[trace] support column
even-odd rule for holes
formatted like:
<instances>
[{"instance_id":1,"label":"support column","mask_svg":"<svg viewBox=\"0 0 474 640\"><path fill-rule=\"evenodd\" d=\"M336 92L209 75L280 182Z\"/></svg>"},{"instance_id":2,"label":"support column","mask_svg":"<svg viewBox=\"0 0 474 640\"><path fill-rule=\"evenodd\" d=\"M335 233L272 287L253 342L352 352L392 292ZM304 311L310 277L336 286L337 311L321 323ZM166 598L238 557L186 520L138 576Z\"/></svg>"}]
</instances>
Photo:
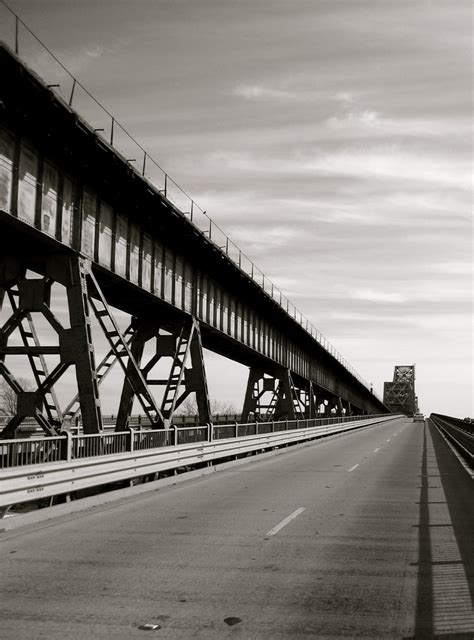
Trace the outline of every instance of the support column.
<instances>
[{"instance_id":1,"label":"support column","mask_svg":"<svg viewBox=\"0 0 474 640\"><path fill-rule=\"evenodd\" d=\"M118 411L115 431L120 432L124 431L128 428L130 417L133 407L133 402L135 397L135 393L133 388L129 381L133 373L133 362L129 360L125 373L125 377L122 388L122 392ZM130 345L130 351L136 363L140 367L146 340L142 331L138 330L133 335Z\"/></svg>"},{"instance_id":2,"label":"support column","mask_svg":"<svg viewBox=\"0 0 474 640\"><path fill-rule=\"evenodd\" d=\"M207 381L199 323L194 319L194 334L191 341L191 367L185 370L185 375L186 395L195 392L198 409L199 421L202 425L211 423L212 419ZM180 404L185 399L184 397L180 400Z\"/></svg>"},{"instance_id":3,"label":"support column","mask_svg":"<svg viewBox=\"0 0 474 640\"><path fill-rule=\"evenodd\" d=\"M287 369L280 371L281 388L282 392L280 395L275 412L275 419L285 419L292 420L296 419L295 405L296 399L296 393L291 376L290 371Z\"/></svg>"},{"instance_id":4,"label":"support column","mask_svg":"<svg viewBox=\"0 0 474 640\"><path fill-rule=\"evenodd\" d=\"M317 416L318 411L316 394L315 393L315 387L314 382L310 380L308 384L307 400L306 407L305 418L313 418Z\"/></svg>"},{"instance_id":5,"label":"support column","mask_svg":"<svg viewBox=\"0 0 474 640\"><path fill-rule=\"evenodd\" d=\"M171 424L174 414L181 404L191 393L195 393L200 424L207 424L211 422L211 414L209 396L203 354L199 323L195 318L191 323L185 323L175 343L176 347L173 356L173 362L169 378L167 382L162 404L162 413L167 423ZM191 366L186 368L188 361ZM183 385L185 390L180 391Z\"/></svg>"},{"instance_id":6,"label":"support column","mask_svg":"<svg viewBox=\"0 0 474 640\"><path fill-rule=\"evenodd\" d=\"M331 396L329 399L327 407L329 416L334 416L334 417L342 415L342 402L340 397L336 396ZM333 415L332 410L334 409L336 410L334 414Z\"/></svg>"},{"instance_id":7,"label":"support column","mask_svg":"<svg viewBox=\"0 0 474 640\"><path fill-rule=\"evenodd\" d=\"M16 397L16 414L4 428L2 438L14 437L17 429L25 418L34 418L48 436L54 435L61 428L62 416L53 387L68 366L61 361L50 374L46 364L45 355L60 355L60 346L42 345L34 325L32 312L41 313L50 324L60 339L64 330L50 309L50 293L52 281L48 278L26 278L26 269L20 260L10 257L4 257L0 264L0 297L2 304L6 293L10 302L12 314L0 330L0 375L6 382ZM26 355L37 387L35 391L24 389L5 363L5 356ZM22 344L9 346L9 340L15 332L18 332Z\"/></svg>"},{"instance_id":8,"label":"support column","mask_svg":"<svg viewBox=\"0 0 474 640\"><path fill-rule=\"evenodd\" d=\"M263 371L255 368L250 368L242 413L241 419L243 423L248 422L250 414L257 415L257 406L259 398L263 395L263 391L259 396L258 384L261 379L263 379L264 375Z\"/></svg>"},{"instance_id":9,"label":"support column","mask_svg":"<svg viewBox=\"0 0 474 640\"><path fill-rule=\"evenodd\" d=\"M254 414L256 420L266 421L284 419L296 419L296 413L304 413L304 408L292 380L289 369L279 369L272 374L268 374L257 368L250 368L242 415L242 422L249 422L250 414ZM270 400L264 401L264 395L272 393Z\"/></svg>"},{"instance_id":10,"label":"support column","mask_svg":"<svg viewBox=\"0 0 474 640\"><path fill-rule=\"evenodd\" d=\"M80 256L75 256L70 259L70 280L66 288L71 328L65 329L61 337L61 357L75 365L76 374L83 429L86 434L98 433L102 431L102 420L96 370L94 349L92 341L91 322L86 279L87 273L91 266Z\"/></svg>"}]
</instances>

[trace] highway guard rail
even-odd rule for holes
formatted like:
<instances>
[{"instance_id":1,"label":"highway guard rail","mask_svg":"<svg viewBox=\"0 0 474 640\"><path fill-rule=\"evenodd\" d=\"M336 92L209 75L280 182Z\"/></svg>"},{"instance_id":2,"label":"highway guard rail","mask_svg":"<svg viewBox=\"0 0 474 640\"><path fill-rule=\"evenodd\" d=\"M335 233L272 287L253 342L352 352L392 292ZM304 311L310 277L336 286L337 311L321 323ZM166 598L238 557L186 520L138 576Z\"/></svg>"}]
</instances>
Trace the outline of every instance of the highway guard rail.
<instances>
[{"instance_id":1,"label":"highway guard rail","mask_svg":"<svg viewBox=\"0 0 474 640\"><path fill-rule=\"evenodd\" d=\"M471 469L474 469L474 424L464 420L445 415L432 413L429 418L435 426L440 430L459 452Z\"/></svg>"},{"instance_id":2,"label":"highway guard rail","mask_svg":"<svg viewBox=\"0 0 474 640\"><path fill-rule=\"evenodd\" d=\"M111 483L157 474L162 472L240 456L390 421L402 416L391 414L373 416L361 416L224 425L209 425L192 428L174 427L168 430L129 430L125 432L88 435L72 435L68 433L53 437L6 440L0 441L0 507L78 491Z\"/></svg>"}]
</instances>

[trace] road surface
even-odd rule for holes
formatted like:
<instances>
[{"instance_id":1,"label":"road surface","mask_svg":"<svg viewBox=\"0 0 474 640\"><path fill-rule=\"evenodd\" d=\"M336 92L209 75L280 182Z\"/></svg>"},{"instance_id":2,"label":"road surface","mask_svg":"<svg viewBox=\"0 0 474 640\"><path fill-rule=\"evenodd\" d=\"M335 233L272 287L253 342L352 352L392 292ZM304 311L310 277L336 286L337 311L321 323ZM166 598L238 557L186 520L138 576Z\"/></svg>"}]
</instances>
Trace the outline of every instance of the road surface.
<instances>
[{"instance_id":1,"label":"road surface","mask_svg":"<svg viewBox=\"0 0 474 640\"><path fill-rule=\"evenodd\" d=\"M1 534L1 639L131 639L135 638L224 640L228 638L264 640L327 638L474 638L474 617L472 609L474 575L472 481L439 435L423 424L403 419L285 451L265 460L252 462L138 497Z\"/></svg>"}]
</instances>

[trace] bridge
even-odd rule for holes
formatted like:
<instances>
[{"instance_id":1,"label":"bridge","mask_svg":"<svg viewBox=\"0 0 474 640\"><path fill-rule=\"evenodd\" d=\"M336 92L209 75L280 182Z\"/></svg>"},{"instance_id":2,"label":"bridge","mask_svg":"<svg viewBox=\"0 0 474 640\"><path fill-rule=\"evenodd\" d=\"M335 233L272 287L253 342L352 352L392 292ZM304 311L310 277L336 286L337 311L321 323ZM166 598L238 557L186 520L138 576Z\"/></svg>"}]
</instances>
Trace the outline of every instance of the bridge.
<instances>
[{"instance_id":1,"label":"bridge","mask_svg":"<svg viewBox=\"0 0 474 640\"><path fill-rule=\"evenodd\" d=\"M43 81L20 58L17 36L14 49L0 45L0 309L8 316L0 330L0 375L16 396L16 413L5 423L0 440L0 538L5 553L2 559L2 633L7 638L138 638L147 630L170 639L369 637L374 638L471 638L474 625L472 471L473 425L438 413L418 423L405 415L415 412L414 367L397 366L382 401L349 364L260 271L141 148L141 158L119 152L116 141L125 131L109 113L105 123L88 123L74 108L81 85L72 76L64 99L54 78ZM240 415L223 425L211 416L203 347L249 367L248 384ZM123 378L113 430L105 427L100 388L114 366L122 367ZM179 407L192 394L199 410L195 425L179 424ZM19 360L29 365L36 387L33 391L21 383ZM100 328L107 346L101 358L93 338L93 322ZM69 398L61 385L68 371L74 373L75 389ZM24 433L20 428L33 420L42 432ZM115 310L129 315L128 327L122 329ZM144 418L137 424L132 413L138 407ZM164 360L169 365L167 377L161 373ZM56 308L58 296L67 308Z\"/></svg>"},{"instance_id":2,"label":"bridge","mask_svg":"<svg viewBox=\"0 0 474 640\"><path fill-rule=\"evenodd\" d=\"M138 403L153 428L168 428L179 406L191 394L195 394L201 424L210 423L210 406L202 351L204 347L250 367L241 420L313 418L321 408L354 415L389 412L356 372L256 268L226 237L223 245L211 220L203 231L196 222L196 206L190 201L188 210L180 210L172 201L171 181L165 173L161 190L146 177L146 152L141 173L114 148L117 124L112 118L109 140L83 119L49 86L32 73L5 45L0 49L2 118L0 133L0 211L1 239L0 285L12 311L0 332L0 373L17 396L17 413L3 431L3 437L12 437L25 418L34 418L47 435L52 435L80 413L85 434L103 431L99 385L116 361L125 373L116 422L117 432L127 428L134 403ZM9 362L19 355L28 358L37 386L35 392L23 389ZM78 392L65 407L60 405L56 389L68 368L74 366ZM99 323L110 349L97 363L91 331L92 316ZM59 285L67 305L67 317L60 319L53 309L51 287ZM51 334L43 338L35 329L34 316L42 316ZM156 378L154 367L165 359L170 363L168 378ZM113 307L130 315L129 327L121 331ZM56 357L54 368L48 371L48 358ZM153 345L151 356L144 357L149 345ZM73 82L69 103L73 102L75 86Z\"/></svg>"}]
</instances>

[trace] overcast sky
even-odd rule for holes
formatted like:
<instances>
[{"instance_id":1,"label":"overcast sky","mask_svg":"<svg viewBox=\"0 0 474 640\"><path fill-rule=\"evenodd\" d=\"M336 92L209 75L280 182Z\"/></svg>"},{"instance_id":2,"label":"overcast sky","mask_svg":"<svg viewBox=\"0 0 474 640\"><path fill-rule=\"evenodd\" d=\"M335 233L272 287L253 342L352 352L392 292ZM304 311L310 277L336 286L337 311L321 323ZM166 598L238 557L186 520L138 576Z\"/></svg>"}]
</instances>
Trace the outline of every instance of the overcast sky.
<instances>
[{"instance_id":1,"label":"overcast sky","mask_svg":"<svg viewBox=\"0 0 474 640\"><path fill-rule=\"evenodd\" d=\"M392 379L394 364L417 364L417 390L422 411L474 416L472 385L472 66L471 1L455 0L133 0L8 0L11 5L47 45L253 259L368 381L382 394L383 381ZM212 373L217 396L240 405L243 378L237 370L226 381Z\"/></svg>"}]
</instances>

